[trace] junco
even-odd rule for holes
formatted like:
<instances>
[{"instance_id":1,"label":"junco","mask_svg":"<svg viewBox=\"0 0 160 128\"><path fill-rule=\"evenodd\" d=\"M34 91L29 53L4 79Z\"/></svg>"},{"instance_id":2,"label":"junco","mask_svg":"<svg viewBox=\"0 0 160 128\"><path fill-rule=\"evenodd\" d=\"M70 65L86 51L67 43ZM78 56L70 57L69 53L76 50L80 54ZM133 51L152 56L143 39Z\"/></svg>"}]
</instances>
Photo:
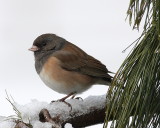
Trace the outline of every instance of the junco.
<instances>
[{"instance_id":1,"label":"junco","mask_svg":"<svg viewBox=\"0 0 160 128\"><path fill-rule=\"evenodd\" d=\"M59 100L61 101L65 101L65 99L71 96L75 96L76 94L81 93L85 91L91 87L92 85L97 84L110 85L112 78L108 73L110 73L107 69L105 65L103 64L98 60L84 52L84 51L75 45L60 37L54 34L43 34L35 39L33 43L33 45L29 50L34 52L35 60L35 67L37 72L42 80L47 86L55 91L61 93L66 94L68 95Z\"/></svg>"}]
</instances>

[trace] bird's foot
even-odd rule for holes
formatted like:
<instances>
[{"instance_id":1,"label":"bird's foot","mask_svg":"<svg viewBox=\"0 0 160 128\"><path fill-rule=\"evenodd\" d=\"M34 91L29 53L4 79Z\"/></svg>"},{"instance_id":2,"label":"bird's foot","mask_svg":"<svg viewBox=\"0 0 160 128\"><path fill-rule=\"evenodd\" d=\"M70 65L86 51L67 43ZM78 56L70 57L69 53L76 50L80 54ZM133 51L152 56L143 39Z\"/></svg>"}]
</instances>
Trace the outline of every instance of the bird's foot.
<instances>
[{"instance_id":1,"label":"bird's foot","mask_svg":"<svg viewBox=\"0 0 160 128\"><path fill-rule=\"evenodd\" d=\"M70 103L66 102L65 100L67 99L68 97L72 96L72 98L76 92L73 92L64 97L56 101L51 101L52 104L53 102L62 102L69 106L68 107L70 107L70 111L72 111L72 107ZM73 95L73 96L72 96Z\"/></svg>"},{"instance_id":2,"label":"bird's foot","mask_svg":"<svg viewBox=\"0 0 160 128\"><path fill-rule=\"evenodd\" d=\"M83 101L83 98L79 97L76 97L75 99Z\"/></svg>"},{"instance_id":3,"label":"bird's foot","mask_svg":"<svg viewBox=\"0 0 160 128\"><path fill-rule=\"evenodd\" d=\"M51 101L51 103L58 102L62 102L68 106L69 108L70 106L70 111L72 111L72 107L70 103L66 102L65 99L61 98L63 99L60 99L55 101Z\"/></svg>"}]
</instances>

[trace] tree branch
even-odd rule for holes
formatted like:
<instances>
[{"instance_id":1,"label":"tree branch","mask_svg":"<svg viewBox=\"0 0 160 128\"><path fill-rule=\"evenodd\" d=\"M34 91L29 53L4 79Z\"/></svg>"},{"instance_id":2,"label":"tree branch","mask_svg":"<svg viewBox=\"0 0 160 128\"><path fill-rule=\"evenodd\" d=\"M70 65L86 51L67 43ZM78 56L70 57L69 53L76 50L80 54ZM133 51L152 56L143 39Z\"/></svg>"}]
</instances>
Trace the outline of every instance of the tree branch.
<instances>
[{"instance_id":1,"label":"tree branch","mask_svg":"<svg viewBox=\"0 0 160 128\"><path fill-rule=\"evenodd\" d=\"M105 108L98 109L94 108L91 108L91 110L84 114L80 113L76 112L78 113L71 113L73 112L69 113L72 114L67 116L69 117L65 119L67 120L60 120L60 116L59 115L55 117L51 117L51 115L50 115L48 110L46 109L42 109L39 115L41 123L42 122L48 122L53 123L54 121L54 125L56 123L62 126L63 128L65 124L68 123L72 124L73 127L79 128L88 126L97 124L102 123L104 122L105 112Z\"/></svg>"},{"instance_id":2,"label":"tree branch","mask_svg":"<svg viewBox=\"0 0 160 128\"><path fill-rule=\"evenodd\" d=\"M31 126L21 121L16 121L16 123L15 128L33 128Z\"/></svg>"},{"instance_id":3,"label":"tree branch","mask_svg":"<svg viewBox=\"0 0 160 128\"><path fill-rule=\"evenodd\" d=\"M49 122L53 124L53 122L60 125L60 126L64 127L65 124L68 123L72 124L72 126L77 128L84 127L97 124L102 123L104 122L105 114L105 109L106 101L105 96L100 96L98 97L92 97L88 98L83 101L78 101L77 99L76 103L71 102L69 102L73 100L71 100L67 101L72 105L72 110L63 117L63 110L62 113L56 114L57 115L51 117L50 112L53 113L53 112L46 109L42 109L40 113L39 114L39 120L42 122ZM74 106L77 106L77 103L79 107L80 106L78 109Z\"/></svg>"},{"instance_id":4,"label":"tree branch","mask_svg":"<svg viewBox=\"0 0 160 128\"><path fill-rule=\"evenodd\" d=\"M47 128L50 127L55 128L59 128L64 127L66 123L68 123L72 124L72 126L77 128L84 127L97 124L102 123L104 122L105 114L105 107L107 102L106 97L105 95L101 96L90 96L84 100L70 99L65 102L69 103L72 107L72 108L66 104L62 102L56 102L48 104L49 103L44 102L40 102L36 100L29 103L25 105L20 105L16 103L14 103L14 105L21 115L21 120L19 121L14 121L17 119L13 120L15 124L14 128L31 128L36 126L37 127L43 127Z\"/></svg>"}]
</instances>

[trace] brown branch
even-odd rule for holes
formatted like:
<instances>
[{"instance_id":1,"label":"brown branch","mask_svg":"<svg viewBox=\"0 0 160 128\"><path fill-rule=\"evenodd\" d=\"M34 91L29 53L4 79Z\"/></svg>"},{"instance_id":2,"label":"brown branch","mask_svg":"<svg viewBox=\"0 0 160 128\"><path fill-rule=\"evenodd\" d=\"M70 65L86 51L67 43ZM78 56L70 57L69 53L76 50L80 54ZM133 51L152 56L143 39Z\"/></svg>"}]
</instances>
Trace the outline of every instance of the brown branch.
<instances>
[{"instance_id":1,"label":"brown branch","mask_svg":"<svg viewBox=\"0 0 160 128\"><path fill-rule=\"evenodd\" d=\"M83 115L74 117L75 118L71 118L67 120L62 123L62 127L63 126L65 125L63 124L70 123L74 126L72 127L81 128L79 127L84 127L97 124L102 123L104 122L105 114L105 108L100 108L102 109L94 109Z\"/></svg>"},{"instance_id":2,"label":"brown branch","mask_svg":"<svg viewBox=\"0 0 160 128\"><path fill-rule=\"evenodd\" d=\"M40 111L39 116L39 121L44 123L47 122L51 123L52 124L52 128L64 128L65 124L68 123L73 124L71 125L75 128L78 128L85 127L101 123L103 123L105 118L105 110L107 102L107 99L104 97L106 96L94 96L87 98L82 101L71 99L66 101L72 106L72 111L69 106L62 102L55 102L50 104ZM18 122L15 128L32 128L32 126L30 126L22 122ZM109 120L113 120L113 116L112 113ZM132 116L132 113L131 114ZM23 127L24 126L26 127Z\"/></svg>"},{"instance_id":3,"label":"brown branch","mask_svg":"<svg viewBox=\"0 0 160 128\"><path fill-rule=\"evenodd\" d=\"M105 95L101 96L91 96L87 98L82 101L82 100L71 99L66 101L67 102L72 106L72 111L71 109L68 105L62 102L56 102L49 104L46 103L46 108L37 111L40 111L39 116L39 121L38 120L37 115L38 113L35 115L32 114L32 111L35 111L35 107L32 108L31 107L29 112L25 111L20 111L22 114L22 121L15 121L13 120L16 124L14 128L32 128L32 125L35 125L35 122L39 122L40 123L41 121L43 126L44 121L45 122L48 122L52 124L52 128L63 128L66 123L68 123L72 124L73 127L77 128L84 127L101 123L103 123L105 116L105 107L107 102L106 97ZM24 114L27 114L27 116L30 120L29 122L32 124L27 124L23 122L23 117L24 115L24 120L26 119L26 115ZM38 109L40 106L36 108ZM41 124L37 124L40 125L41 125Z\"/></svg>"},{"instance_id":4,"label":"brown branch","mask_svg":"<svg viewBox=\"0 0 160 128\"><path fill-rule=\"evenodd\" d=\"M33 127L21 121L16 121L16 123L15 128L31 128Z\"/></svg>"},{"instance_id":5,"label":"brown branch","mask_svg":"<svg viewBox=\"0 0 160 128\"><path fill-rule=\"evenodd\" d=\"M72 124L72 126L77 128L84 127L97 124L102 123L104 122L105 114L105 106L106 102L104 102L104 99L101 103L101 105L99 104L95 104L92 106L88 108L87 109L87 105L85 102L86 108L83 109L88 110L84 112L82 111L74 111L74 110L69 112L67 116L67 118L62 118L61 116L63 113L55 115L56 116L51 117L51 116L48 110L46 109L42 109L40 113L39 114L39 118L41 122L47 122L59 124L60 126L64 127L65 124L68 123ZM97 105L101 106L102 107L97 107ZM73 105L72 107L74 107ZM83 102L82 103L83 105Z\"/></svg>"},{"instance_id":6,"label":"brown branch","mask_svg":"<svg viewBox=\"0 0 160 128\"><path fill-rule=\"evenodd\" d=\"M42 109L40 113L39 114L39 120L42 122L48 122L54 125L54 127L55 128L57 127L58 128L61 126L60 123L61 122L59 118L59 116L52 118L48 110L46 109ZM55 125L56 123L57 125L56 127Z\"/></svg>"},{"instance_id":7,"label":"brown branch","mask_svg":"<svg viewBox=\"0 0 160 128\"><path fill-rule=\"evenodd\" d=\"M42 122L48 122L53 123L54 121L54 125L56 123L62 126L63 128L65 124L68 123L72 124L73 127L79 128L88 126L96 124L103 123L105 115L105 108L98 109L94 108L90 108L90 111L89 112L85 114L77 113L72 113L72 112L70 113L71 115L74 114L78 116L73 116L73 118L68 118L65 120L60 120L60 116L59 115L55 117L52 118L47 109L42 109L39 115L41 123ZM68 116L70 116L69 114Z\"/></svg>"}]
</instances>

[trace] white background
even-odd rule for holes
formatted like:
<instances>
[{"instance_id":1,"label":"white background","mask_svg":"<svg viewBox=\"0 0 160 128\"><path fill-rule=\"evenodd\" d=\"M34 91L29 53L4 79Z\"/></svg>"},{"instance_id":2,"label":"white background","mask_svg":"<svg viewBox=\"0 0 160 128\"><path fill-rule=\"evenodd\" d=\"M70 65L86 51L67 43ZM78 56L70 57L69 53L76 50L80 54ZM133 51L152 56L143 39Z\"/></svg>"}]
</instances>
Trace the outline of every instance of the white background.
<instances>
[{"instance_id":1,"label":"white background","mask_svg":"<svg viewBox=\"0 0 160 128\"><path fill-rule=\"evenodd\" d=\"M40 101L45 101L50 102L51 100L55 100L64 96L53 91L43 84L36 72L34 66L34 60L33 53L27 50L32 46L32 44L35 38L40 35L46 33L53 33L58 35L77 45L89 54L100 60L101 62L105 64L110 71L116 72L130 50L125 53L121 52L141 34L136 31L133 31L129 25L128 20L125 22L127 7L128 9L129 0L115 1L117 0L45 0L1 0L0 3L0 116L8 116L14 114L11 106L6 99L5 88L9 94L11 94L14 100L20 104L26 104L32 99L36 99ZM98 85L93 87L88 91L80 95L83 99L84 98L90 95L101 95L107 93L107 86ZM97 125L89 128L97 128L102 127L102 125Z\"/></svg>"}]
</instances>

